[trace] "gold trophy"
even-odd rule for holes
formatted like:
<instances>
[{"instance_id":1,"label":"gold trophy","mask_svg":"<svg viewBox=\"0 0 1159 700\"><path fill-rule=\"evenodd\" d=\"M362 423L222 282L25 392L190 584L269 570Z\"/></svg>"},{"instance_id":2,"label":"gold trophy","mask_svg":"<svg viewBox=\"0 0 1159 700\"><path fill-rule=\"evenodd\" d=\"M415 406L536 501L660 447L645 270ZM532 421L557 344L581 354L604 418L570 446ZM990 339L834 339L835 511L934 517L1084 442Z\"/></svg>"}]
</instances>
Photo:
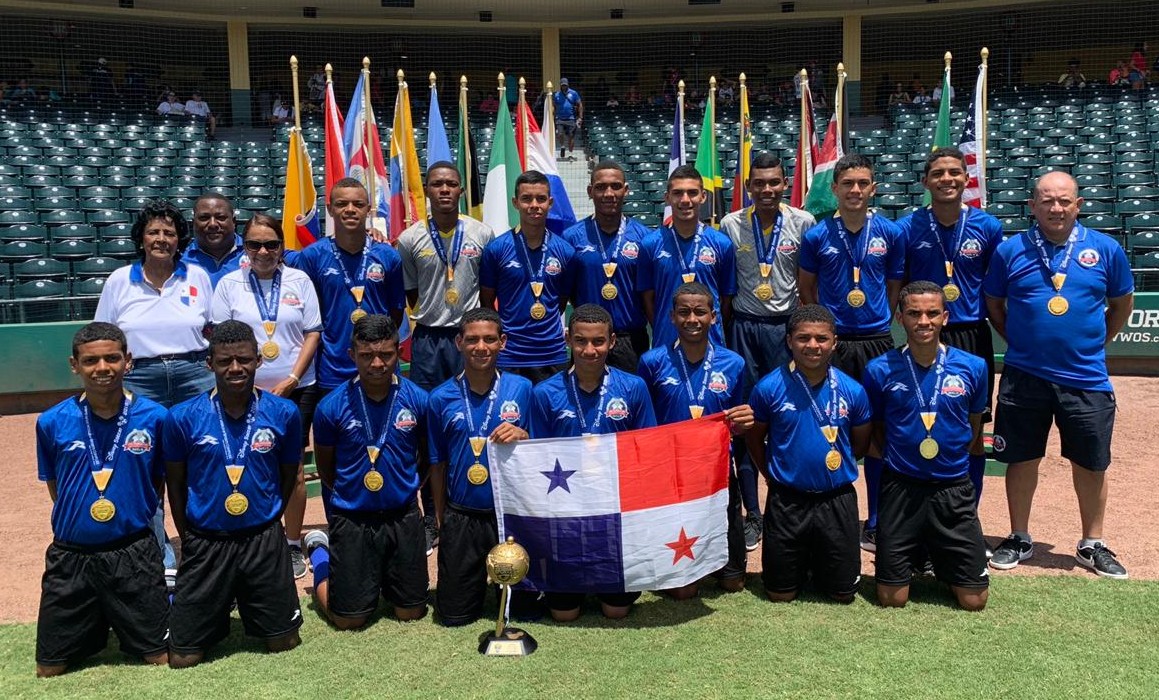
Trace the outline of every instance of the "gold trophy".
<instances>
[{"instance_id":1,"label":"gold trophy","mask_svg":"<svg viewBox=\"0 0 1159 700\"><path fill-rule=\"evenodd\" d=\"M538 644L531 635L524 630L507 626L506 610L511 587L521 581L526 575L529 569L529 556L526 550L515 542L514 537L508 537L506 541L498 544L487 554L486 565L489 580L501 587L499 613L494 633L489 631L480 636L479 653L488 656L527 656L536 650Z\"/></svg>"}]
</instances>

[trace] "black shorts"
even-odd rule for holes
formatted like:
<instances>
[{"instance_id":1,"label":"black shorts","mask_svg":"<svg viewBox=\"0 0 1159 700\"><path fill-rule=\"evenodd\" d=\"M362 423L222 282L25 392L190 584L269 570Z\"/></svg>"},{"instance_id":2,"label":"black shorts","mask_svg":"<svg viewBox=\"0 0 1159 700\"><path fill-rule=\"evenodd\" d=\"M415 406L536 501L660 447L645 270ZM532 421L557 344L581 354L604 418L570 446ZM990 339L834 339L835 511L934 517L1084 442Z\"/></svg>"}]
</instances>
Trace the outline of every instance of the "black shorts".
<instances>
[{"instance_id":1,"label":"black shorts","mask_svg":"<svg viewBox=\"0 0 1159 700\"><path fill-rule=\"evenodd\" d=\"M1111 443L1117 402L1113 392L1091 391L1057 385L1006 364L999 383L998 404L993 441L993 457L1000 462L1014 463L1038 459L1045 455L1048 436L1052 422L1059 427L1062 456L1080 467L1092 471L1105 471L1111 463Z\"/></svg>"},{"instance_id":2,"label":"black shorts","mask_svg":"<svg viewBox=\"0 0 1159 700\"><path fill-rule=\"evenodd\" d=\"M448 504L445 510L440 530L440 545L438 549L438 569L436 606L440 622L451 627L466 624L482 617L487 589L486 555L498 542L496 517L493 511L467 510Z\"/></svg>"},{"instance_id":3,"label":"black shorts","mask_svg":"<svg viewBox=\"0 0 1159 700\"><path fill-rule=\"evenodd\" d=\"M423 389L429 392L462 370L463 364L462 356L454 342L459 330L457 326L441 327L415 325L412 335L410 372L409 379Z\"/></svg>"},{"instance_id":4,"label":"black shorts","mask_svg":"<svg viewBox=\"0 0 1159 700\"><path fill-rule=\"evenodd\" d=\"M762 556L763 580L766 590L776 593L786 593L801 590L811 572L815 586L828 595L843 596L853 594L856 590L860 575L859 522L856 492L851 484L824 493L806 493L775 482L770 482L764 515L764 536Z\"/></svg>"},{"instance_id":5,"label":"black shorts","mask_svg":"<svg viewBox=\"0 0 1159 700\"><path fill-rule=\"evenodd\" d=\"M741 510L741 500L739 483L735 473L730 473L729 484L727 544L728 548L728 562L713 575L719 580L745 577L747 570L747 550L745 545L744 520Z\"/></svg>"},{"instance_id":6,"label":"black shorts","mask_svg":"<svg viewBox=\"0 0 1159 700\"><path fill-rule=\"evenodd\" d=\"M861 383L866 368L870 361L890 351L895 348L894 339L890 333L870 335L850 335L844 336L838 335L838 340L831 361L834 366L855 380Z\"/></svg>"},{"instance_id":7,"label":"black shorts","mask_svg":"<svg viewBox=\"0 0 1159 700\"><path fill-rule=\"evenodd\" d=\"M640 357L650 349L650 341L646 327L630 331L616 331L616 344L608 354L607 359L608 366L615 367L631 374L638 374Z\"/></svg>"},{"instance_id":8,"label":"black shorts","mask_svg":"<svg viewBox=\"0 0 1159 700\"><path fill-rule=\"evenodd\" d=\"M110 626L117 635L122 653L142 657L165 651L168 646L169 608L161 552L148 530L102 547L88 547L53 541L47 548L37 629L36 662L43 665L61 665L75 662L105 649Z\"/></svg>"},{"instance_id":9,"label":"black shorts","mask_svg":"<svg viewBox=\"0 0 1159 700\"><path fill-rule=\"evenodd\" d=\"M309 386L299 388L292 391L288 398L296 404L299 410L302 433L303 448L308 448L313 417L317 406L322 396L322 391L316 383Z\"/></svg>"},{"instance_id":10,"label":"black shorts","mask_svg":"<svg viewBox=\"0 0 1159 700\"><path fill-rule=\"evenodd\" d=\"M948 324L941 330L940 339L946 344L964 351L981 358L986 362L987 370L987 398L986 407L983 413L983 423L990 422L992 418L993 395L995 384L995 370L993 336L991 328L987 320L972 323Z\"/></svg>"},{"instance_id":11,"label":"black shorts","mask_svg":"<svg viewBox=\"0 0 1159 700\"><path fill-rule=\"evenodd\" d=\"M533 384L537 384L569 368L565 362L560 364L548 365L536 367L501 367L500 369L505 372L522 376L530 380Z\"/></svg>"},{"instance_id":12,"label":"black shorts","mask_svg":"<svg viewBox=\"0 0 1159 700\"><path fill-rule=\"evenodd\" d=\"M182 560L178 571L176 592L170 619L171 648L180 654L202 652L228 635L230 624L230 610L235 599L247 635L268 639L293 633L302 626L302 618L285 533L279 520L266 525L229 534L202 532L190 527L182 539Z\"/></svg>"},{"instance_id":13,"label":"black shorts","mask_svg":"<svg viewBox=\"0 0 1159 700\"><path fill-rule=\"evenodd\" d=\"M729 348L745 359L746 389L750 393L760 379L789 361L791 357L786 342L786 335L788 316L760 317L734 312L728 332Z\"/></svg>"},{"instance_id":14,"label":"black shorts","mask_svg":"<svg viewBox=\"0 0 1159 700\"><path fill-rule=\"evenodd\" d=\"M955 480L929 482L912 479L887 467L881 479L875 570L877 583L889 586L908 586L914 569L923 565L925 556L929 556L938 580L954 586L969 588L984 588L988 586L986 546L976 511L974 487L968 475Z\"/></svg>"},{"instance_id":15,"label":"black shorts","mask_svg":"<svg viewBox=\"0 0 1159 700\"><path fill-rule=\"evenodd\" d=\"M428 600L429 577L427 572L425 530L417 502L389 512L361 512L332 510L329 530L330 546L330 583L329 602L331 613L343 617L361 617L369 615L377 609L380 595L397 607L406 608L425 606Z\"/></svg>"}]
</instances>

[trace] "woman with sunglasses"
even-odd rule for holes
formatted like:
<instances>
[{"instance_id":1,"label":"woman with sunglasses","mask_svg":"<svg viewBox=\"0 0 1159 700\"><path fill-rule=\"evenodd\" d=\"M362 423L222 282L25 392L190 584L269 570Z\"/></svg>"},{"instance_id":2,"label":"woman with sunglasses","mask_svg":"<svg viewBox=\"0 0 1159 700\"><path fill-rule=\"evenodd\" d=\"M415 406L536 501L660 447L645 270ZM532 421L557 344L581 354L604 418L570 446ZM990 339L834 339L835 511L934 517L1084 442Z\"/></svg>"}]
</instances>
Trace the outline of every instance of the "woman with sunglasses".
<instances>
[{"instance_id":1,"label":"woman with sunglasses","mask_svg":"<svg viewBox=\"0 0 1159 700\"><path fill-rule=\"evenodd\" d=\"M224 276L216 286L210 316L215 324L236 319L251 326L257 336L262 362L257 371L255 386L295 401L302 416L304 449L318 397L318 388L315 383L314 358L320 342L322 325L318 300L312 282L304 272L283 265L283 233L280 221L264 214L254 214L243 230L243 245L250 264ZM300 541L306 501L304 477L300 466L297 483L285 510L285 527L292 557L295 579L305 576L306 567Z\"/></svg>"}]
</instances>

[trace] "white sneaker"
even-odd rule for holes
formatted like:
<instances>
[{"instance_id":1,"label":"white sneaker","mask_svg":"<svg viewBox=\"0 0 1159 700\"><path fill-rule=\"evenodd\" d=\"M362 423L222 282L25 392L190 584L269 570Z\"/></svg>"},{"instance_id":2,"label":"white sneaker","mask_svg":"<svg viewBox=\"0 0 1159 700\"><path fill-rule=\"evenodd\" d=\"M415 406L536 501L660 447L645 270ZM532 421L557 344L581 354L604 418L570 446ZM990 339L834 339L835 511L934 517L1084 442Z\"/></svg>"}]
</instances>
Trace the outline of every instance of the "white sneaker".
<instances>
[{"instance_id":1,"label":"white sneaker","mask_svg":"<svg viewBox=\"0 0 1159 700\"><path fill-rule=\"evenodd\" d=\"M307 558L317 547L324 547L328 548L329 545L328 534L320 530L311 530L304 535L302 542Z\"/></svg>"}]
</instances>

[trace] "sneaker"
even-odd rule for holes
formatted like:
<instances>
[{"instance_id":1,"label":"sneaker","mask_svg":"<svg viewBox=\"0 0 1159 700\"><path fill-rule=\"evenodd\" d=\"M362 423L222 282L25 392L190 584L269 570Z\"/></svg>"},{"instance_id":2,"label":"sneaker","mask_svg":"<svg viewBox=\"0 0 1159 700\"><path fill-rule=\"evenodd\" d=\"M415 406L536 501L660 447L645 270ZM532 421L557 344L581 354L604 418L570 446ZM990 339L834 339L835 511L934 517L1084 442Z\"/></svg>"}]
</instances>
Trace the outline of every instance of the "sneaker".
<instances>
[{"instance_id":1,"label":"sneaker","mask_svg":"<svg viewBox=\"0 0 1159 700\"><path fill-rule=\"evenodd\" d=\"M1020 539L1012 535L1001 542L994 551L989 563L991 567L1001 570L1007 570L1015 568L1022 561L1029 559L1033 554L1033 544Z\"/></svg>"},{"instance_id":2,"label":"sneaker","mask_svg":"<svg viewBox=\"0 0 1159 700\"><path fill-rule=\"evenodd\" d=\"M745 545L746 551L754 551L762 539L763 521L761 514L755 512L751 512L745 517L744 526Z\"/></svg>"},{"instance_id":3,"label":"sneaker","mask_svg":"<svg viewBox=\"0 0 1159 700\"><path fill-rule=\"evenodd\" d=\"M914 569L914 574L920 576L933 577L935 574L934 566L931 559L927 556L922 564Z\"/></svg>"},{"instance_id":4,"label":"sneaker","mask_svg":"<svg viewBox=\"0 0 1159 700\"><path fill-rule=\"evenodd\" d=\"M316 548L322 547L329 548L328 534L320 530L311 530L305 534L302 541L305 549L305 553L308 558Z\"/></svg>"},{"instance_id":5,"label":"sneaker","mask_svg":"<svg viewBox=\"0 0 1159 700\"><path fill-rule=\"evenodd\" d=\"M876 552L876 528L869 528L867 521L862 529L859 543L862 550L869 552Z\"/></svg>"},{"instance_id":6,"label":"sneaker","mask_svg":"<svg viewBox=\"0 0 1159 700\"><path fill-rule=\"evenodd\" d=\"M424 526L426 538L426 547L427 545L426 555L430 556L439 543L439 530L437 526L436 520L433 515L424 516Z\"/></svg>"},{"instance_id":7,"label":"sneaker","mask_svg":"<svg viewBox=\"0 0 1159 700\"><path fill-rule=\"evenodd\" d=\"M1077 563L1091 570L1100 576L1116 579L1128 579L1128 573L1116 558L1115 553L1104 545L1100 543L1090 547L1077 548L1075 559Z\"/></svg>"},{"instance_id":8,"label":"sneaker","mask_svg":"<svg viewBox=\"0 0 1159 700\"><path fill-rule=\"evenodd\" d=\"M291 559L294 577L296 580L305 577L307 570L306 560L301 546L297 545L289 545Z\"/></svg>"},{"instance_id":9,"label":"sneaker","mask_svg":"<svg viewBox=\"0 0 1159 700\"><path fill-rule=\"evenodd\" d=\"M177 574L177 569L164 569L164 576L167 592L170 596L175 593Z\"/></svg>"}]
</instances>

